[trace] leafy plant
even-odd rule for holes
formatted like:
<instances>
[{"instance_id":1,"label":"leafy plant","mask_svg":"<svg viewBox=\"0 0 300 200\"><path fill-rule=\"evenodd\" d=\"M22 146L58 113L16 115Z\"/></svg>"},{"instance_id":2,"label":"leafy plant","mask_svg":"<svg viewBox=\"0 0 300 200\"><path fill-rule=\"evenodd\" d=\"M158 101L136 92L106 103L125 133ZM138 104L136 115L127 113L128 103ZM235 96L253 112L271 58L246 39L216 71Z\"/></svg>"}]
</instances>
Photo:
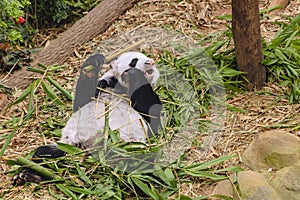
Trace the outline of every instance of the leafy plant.
<instances>
[{"instance_id":1,"label":"leafy plant","mask_svg":"<svg viewBox=\"0 0 300 200\"><path fill-rule=\"evenodd\" d=\"M44 160L44 164L48 164L48 169L34 163L23 157L7 161L12 165L18 164L28 166L33 169L46 176L54 178L54 180L47 182L52 184L69 198L75 199L97 197L103 199L122 199L134 196L139 198L143 196L147 196L153 199L166 199L171 195L178 193L178 184L191 181L191 177L201 178L203 180L210 180L214 181L226 179L228 177L223 172L238 172L242 170L239 166L216 170L215 167L225 161L232 158L232 156L224 156L208 162L187 165L183 163L179 163L164 167L157 165L151 168L144 170L135 170L131 172L127 172L123 169L113 168L103 162L100 162L92 156L88 156L85 152L72 146L59 143L59 147L68 153L68 156L57 159ZM50 193L55 196L51 188ZM201 197L201 199L206 199L209 197Z\"/></svg>"},{"instance_id":2,"label":"leafy plant","mask_svg":"<svg viewBox=\"0 0 300 200\"><path fill-rule=\"evenodd\" d=\"M10 106L15 105L23 101L28 98L28 104L27 113L24 119L28 119L33 116L31 115L38 110L37 103L38 102L36 94L41 91L45 96L44 102L48 105L55 106L58 110L66 107L66 101L72 101L73 98L71 94L60 85L52 78L56 73L61 72L64 66L52 65L54 66L46 66L39 63L40 69L29 67L28 70L42 75L41 78L38 78L29 85L23 92ZM54 121L48 123L49 127L48 127L51 131L51 124ZM46 112L50 112L48 108ZM38 105L41 107L44 105ZM43 125L43 123L40 124Z\"/></svg>"},{"instance_id":3,"label":"leafy plant","mask_svg":"<svg viewBox=\"0 0 300 200\"><path fill-rule=\"evenodd\" d=\"M299 79L300 75L300 63L299 65L300 54L298 53L300 49L300 40L299 38L300 34L299 30L300 24L300 15L297 16L291 20L289 24L282 24L283 28L279 31L277 35L270 43L265 46L264 50L264 54L265 58L263 63L267 68L269 75L269 81L275 81L279 83L284 88L286 88L286 96L290 103L298 103L300 100L300 88L299 90L300 83Z\"/></svg>"},{"instance_id":4,"label":"leafy plant","mask_svg":"<svg viewBox=\"0 0 300 200\"><path fill-rule=\"evenodd\" d=\"M21 24L25 22L23 9L28 5L31 3L27 0L2 0L0 3L0 14L1 12L0 19L0 45L4 46L8 44L16 45L18 42L22 42L23 40L22 36L18 28Z\"/></svg>"},{"instance_id":5,"label":"leafy plant","mask_svg":"<svg viewBox=\"0 0 300 200\"><path fill-rule=\"evenodd\" d=\"M67 153L67 156L56 159L48 159L43 162L48 168L41 167L24 157L20 157L15 160L8 160L7 163L12 166L11 173L15 173L19 166L26 166L50 177L55 177L53 181L48 181L50 194L57 198L62 198L62 193L66 198L76 199L97 197L103 199L121 199L134 196L140 198L141 196L150 197L153 199L166 199L172 195L178 196L179 200L189 198L181 195L179 185L186 182L192 182L194 177L206 181L215 181L228 178L223 172L241 171L241 168L236 167L221 169L219 165L233 156L224 156L208 162L187 164L182 157L167 165L154 162L153 155L159 153L162 146L166 141L162 138L158 138L158 140L150 145L139 143L123 142L118 139L118 133L109 130L109 137L105 144L108 148L98 148L93 151L85 151L69 145L63 144L58 144L58 147ZM28 114L19 119L5 122L7 128L12 128L21 122L23 127L30 123L30 119L38 116L32 115L36 109L37 94L41 99L39 113L48 112L52 109L62 111L68 108L63 105L73 97L65 90L52 78L62 70L62 66L46 66L39 64L42 69L30 68L28 69L42 75L37 79L15 100L14 105L23 101L28 101ZM44 130L49 129L53 131L62 127L65 121L64 117L52 116L51 119L44 124ZM5 155L5 151L15 133L14 132L4 137L5 143L0 152L3 157ZM180 106L177 101L179 97L174 96L174 103ZM170 94L175 91L168 91L168 86L165 90L166 94ZM115 165L116 160L118 163L123 162L123 165ZM209 197L200 197L197 199L206 199ZM187 68L178 67L183 71ZM62 191L58 195L56 190ZM46 134L45 130L42 134Z\"/></svg>"},{"instance_id":6,"label":"leafy plant","mask_svg":"<svg viewBox=\"0 0 300 200\"><path fill-rule=\"evenodd\" d=\"M262 63L266 68L268 75L268 82L273 83L278 83L286 95L283 97L288 99L289 103L298 103L300 100L300 92L299 88L300 84L299 80L300 72L300 67L299 62L300 56L299 52L300 46L300 40L299 38L300 34L299 30L300 22L300 14L291 19L289 17L290 23L278 22L274 22L281 27L274 39L273 38L269 44L263 39L263 47L264 59ZM211 55L216 64L220 67L224 66L226 70L237 69L235 58L234 47L232 46L227 50L221 50ZM237 81L245 81L244 78L237 74L236 78L230 76L230 80L224 81L226 88L236 91L240 91L241 82L230 83L230 81L235 79ZM217 43L221 43L225 40L228 44L232 39L231 29L228 25L229 29L218 34L224 38L220 40L216 35L212 36L210 35ZM218 18L228 21L231 21L231 15L227 15ZM279 7L275 7L270 10L265 10L261 11L262 17L265 17L265 13L277 8ZM207 42L208 37L200 39L203 41ZM215 45L213 44L207 46L210 47ZM223 74L223 78L227 76Z\"/></svg>"},{"instance_id":7,"label":"leafy plant","mask_svg":"<svg viewBox=\"0 0 300 200\"><path fill-rule=\"evenodd\" d=\"M39 1L31 0L31 5L28 10L30 14L31 18L31 24L35 26L35 28L40 28L59 27L67 23L71 23L82 17L85 13L89 11L102 1L100 0L59 0L43 1Z\"/></svg>"},{"instance_id":8,"label":"leafy plant","mask_svg":"<svg viewBox=\"0 0 300 200\"><path fill-rule=\"evenodd\" d=\"M234 58L231 54L229 59L224 57L228 55L227 53L216 53L225 43L217 42L204 49L199 49L193 50L188 54L182 57L177 57L168 52L160 55L160 63L159 61L161 77L156 91L160 94L161 99L165 102L163 105L168 117L166 124L169 127L178 127L189 122L193 119L209 114L208 107L212 105L213 102L223 104L225 100L225 94L224 87L233 91L240 91L240 86L242 82L240 78L243 73L235 69L232 65ZM195 117L194 113L200 114ZM219 65L214 64L217 61ZM214 57L213 61L210 57ZM196 126L199 126L198 121Z\"/></svg>"}]
</instances>

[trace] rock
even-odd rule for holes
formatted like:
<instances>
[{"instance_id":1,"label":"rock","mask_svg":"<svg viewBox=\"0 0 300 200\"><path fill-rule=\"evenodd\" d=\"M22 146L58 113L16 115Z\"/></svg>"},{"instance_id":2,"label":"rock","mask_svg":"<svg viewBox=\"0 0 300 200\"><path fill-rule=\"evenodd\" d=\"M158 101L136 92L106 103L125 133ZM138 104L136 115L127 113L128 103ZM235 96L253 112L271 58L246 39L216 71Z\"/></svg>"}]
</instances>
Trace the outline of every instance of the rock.
<instances>
[{"instance_id":1,"label":"rock","mask_svg":"<svg viewBox=\"0 0 300 200\"><path fill-rule=\"evenodd\" d=\"M297 162L297 163L292 166L283 168L279 170L275 173L275 178L271 180L270 184L277 190L278 194L280 194L282 200L299 200L300 198L300 161Z\"/></svg>"},{"instance_id":2,"label":"rock","mask_svg":"<svg viewBox=\"0 0 300 200\"><path fill-rule=\"evenodd\" d=\"M218 182L214 189L212 193L212 195L218 195L216 194L224 195L229 197L233 197L233 188L230 181L228 180L224 180L219 182ZM210 199L216 200L220 198L214 197Z\"/></svg>"},{"instance_id":3,"label":"rock","mask_svg":"<svg viewBox=\"0 0 300 200\"><path fill-rule=\"evenodd\" d=\"M239 197L240 196L242 200L281 200L275 190L267 181L263 174L253 171L244 171L238 173L238 177L237 182L239 187L240 193ZM222 181L217 184L213 192L213 195L217 194L221 194L233 197L234 200L240 199L235 191L239 191L236 189L233 190L233 188L231 185L230 181L226 180L227 181ZM215 198L213 199L217 199L219 198Z\"/></svg>"},{"instance_id":4,"label":"rock","mask_svg":"<svg viewBox=\"0 0 300 200\"><path fill-rule=\"evenodd\" d=\"M232 181L227 180L219 182L214 189L213 194L220 194L232 197L235 200L292 200L300 200L300 142L298 137L280 130L272 130L260 134L259 137L252 142L242 155L243 162L251 169L264 171L261 173L254 171L246 171L238 173L237 182L238 187L236 188L232 187ZM273 169L269 171L265 169Z\"/></svg>"},{"instance_id":5,"label":"rock","mask_svg":"<svg viewBox=\"0 0 300 200\"><path fill-rule=\"evenodd\" d=\"M257 170L265 170L271 168L275 170L280 169L287 166L291 166L294 163L300 159L300 143L299 138L293 135L283 131L279 130L268 131L263 133L259 135L259 137L252 142L242 155L242 160L250 169Z\"/></svg>"},{"instance_id":6,"label":"rock","mask_svg":"<svg viewBox=\"0 0 300 200\"><path fill-rule=\"evenodd\" d=\"M281 200L274 189L267 181L263 174L253 171L245 171L238 173L238 183L240 188L242 200Z\"/></svg>"}]
</instances>

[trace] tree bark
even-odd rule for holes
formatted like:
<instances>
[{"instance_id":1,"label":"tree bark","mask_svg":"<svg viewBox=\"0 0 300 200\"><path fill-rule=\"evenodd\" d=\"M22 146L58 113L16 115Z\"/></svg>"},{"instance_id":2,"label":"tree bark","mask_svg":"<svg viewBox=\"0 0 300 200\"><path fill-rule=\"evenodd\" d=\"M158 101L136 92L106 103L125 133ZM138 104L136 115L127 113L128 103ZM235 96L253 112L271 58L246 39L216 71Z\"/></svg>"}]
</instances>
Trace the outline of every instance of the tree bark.
<instances>
[{"instance_id":1,"label":"tree bark","mask_svg":"<svg viewBox=\"0 0 300 200\"><path fill-rule=\"evenodd\" d=\"M70 28L68 30L61 34L39 53L35 57L31 65L35 67L37 66L37 63L42 63L46 65L63 64L73 52L74 48L92 39L96 36L106 31L113 22L129 9L134 6L135 3L140 0L105 0L102 2L85 16L79 20ZM30 84L32 80L31 80L35 74L30 72L23 68L10 76L5 82L6 85L12 88L16 87L22 89L26 88Z\"/></svg>"},{"instance_id":2,"label":"tree bark","mask_svg":"<svg viewBox=\"0 0 300 200\"><path fill-rule=\"evenodd\" d=\"M259 89L263 86L266 80L266 71L264 66L260 63L264 57L262 51L261 35L260 30L259 7L259 0L232 0L232 25L237 65L239 70L246 72L246 77L248 80L247 89L251 90L255 88Z\"/></svg>"}]
</instances>

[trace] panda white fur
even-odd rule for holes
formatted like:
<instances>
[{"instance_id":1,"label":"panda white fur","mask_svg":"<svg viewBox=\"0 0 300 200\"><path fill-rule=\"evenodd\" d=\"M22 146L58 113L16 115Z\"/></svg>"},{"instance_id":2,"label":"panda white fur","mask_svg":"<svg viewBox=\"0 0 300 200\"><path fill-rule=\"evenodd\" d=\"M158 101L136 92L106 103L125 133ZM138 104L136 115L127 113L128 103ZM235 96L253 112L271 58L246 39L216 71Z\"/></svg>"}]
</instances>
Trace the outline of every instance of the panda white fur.
<instances>
[{"instance_id":1,"label":"panda white fur","mask_svg":"<svg viewBox=\"0 0 300 200\"><path fill-rule=\"evenodd\" d=\"M126 77L122 76L126 70L130 69L131 68L135 68L140 70L145 73L144 74L151 86L154 87L160 75L158 70L156 67L154 60L139 52L127 52L122 54L116 59L110 63L110 70L107 71L100 79L97 86L103 89L108 87L110 88L114 88L118 89L114 92L125 92L124 89L129 87L128 86L126 82ZM118 82L120 87L116 87ZM98 95L98 91L97 89L96 98ZM122 91L117 91L120 90Z\"/></svg>"},{"instance_id":2,"label":"panda white fur","mask_svg":"<svg viewBox=\"0 0 300 200\"><path fill-rule=\"evenodd\" d=\"M127 70L133 67L140 70L144 72L145 76L150 84L153 86L155 85L159 77L159 72L156 67L154 63L154 60L139 52L127 52L122 54L116 59L117 60L112 61L110 65L111 69L103 75L100 79L101 80L105 80L110 84L112 80L112 79L116 78L121 85L125 87L128 87L122 78L122 74Z\"/></svg>"},{"instance_id":3,"label":"panda white fur","mask_svg":"<svg viewBox=\"0 0 300 200\"><path fill-rule=\"evenodd\" d=\"M91 147L97 138L101 138L103 135L103 131L105 128L105 116L109 117L108 118L108 125L111 130L118 130L120 134L120 139L125 141L144 142L147 136L147 125L142 116L130 106L129 100L123 99L127 97L122 97L122 98L118 95L109 94L102 92L97 100L92 101L83 107L73 114L62 131L62 137L59 142L73 145L78 146L82 146L86 148ZM105 113L106 109L108 112L107 116ZM105 105L107 107L105 110Z\"/></svg>"}]
</instances>

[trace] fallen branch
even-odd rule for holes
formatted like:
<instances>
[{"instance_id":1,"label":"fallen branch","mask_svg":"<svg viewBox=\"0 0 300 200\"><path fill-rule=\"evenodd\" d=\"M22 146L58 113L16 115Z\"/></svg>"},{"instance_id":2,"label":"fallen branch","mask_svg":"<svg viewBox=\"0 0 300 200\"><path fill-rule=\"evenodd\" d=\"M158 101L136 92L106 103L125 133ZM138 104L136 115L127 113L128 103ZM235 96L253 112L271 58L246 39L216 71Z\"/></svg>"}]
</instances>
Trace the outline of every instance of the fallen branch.
<instances>
[{"instance_id":1,"label":"fallen branch","mask_svg":"<svg viewBox=\"0 0 300 200\"><path fill-rule=\"evenodd\" d=\"M129 9L134 6L135 3L140 0L104 0L97 6L86 15L75 23L72 27L60 35L48 45L39 53L35 57L32 63L31 62L32 67L36 67L38 63L42 63L46 65L51 65L55 64L62 65L74 51L74 49L104 32L109 28L109 26L125 12ZM8 78L4 83L11 88L15 88L16 87L22 89L26 88L32 81L35 74L26 70L26 68L22 68L21 70L17 71Z\"/></svg>"}]
</instances>

